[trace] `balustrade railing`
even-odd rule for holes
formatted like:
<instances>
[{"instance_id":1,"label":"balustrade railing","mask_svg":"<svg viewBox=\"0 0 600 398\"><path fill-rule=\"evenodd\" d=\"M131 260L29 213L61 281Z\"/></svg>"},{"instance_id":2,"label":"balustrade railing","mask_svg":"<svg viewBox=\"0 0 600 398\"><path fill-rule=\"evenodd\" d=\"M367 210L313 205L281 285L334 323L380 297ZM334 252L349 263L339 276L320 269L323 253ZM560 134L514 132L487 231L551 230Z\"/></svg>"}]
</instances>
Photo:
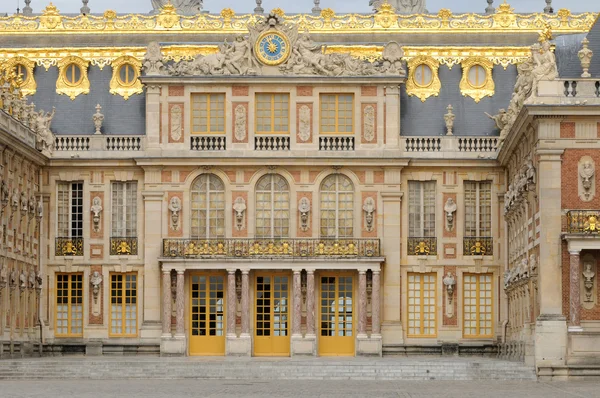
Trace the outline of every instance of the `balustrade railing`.
<instances>
[{"instance_id":1,"label":"balustrade railing","mask_svg":"<svg viewBox=\"0 0 600 398\"><path fill-rule=\"evenodd\" d=\"M286 151L290 150L290 138L288 135L284 136L260 135L256 135L255 138L255 150L266 151Z\"/></svg>"},{"instance_id":2,"label":"balustrade railing","mask_svg":"<svg viewBox=\"0 0 600 398\"><path fill-rule=\"evenodd\" d=\"M65 136L59 135L55 137L55 151L90 151L90 137L86 136Z\"/></svg>"},{"instance_id":3,"label":"balustrade railing","mask_svg":"<svg viewBox=\"0 0 600 398\"><path fill-rule=\"evenodd\" d=\"M572 210L567 212L567 233L596 234L600 233L600 210Z\"/></svg>"},{"instance_id":4,"label":"balustrade railing","mask_svg":"<svg viewBox=\"0 0 600 398\"><path fill-rule=\"evenodd\" d=\"M266 257L297 258L339 257L343 258L380 257L380 239L277 239L273 240L265 239L224 239L163 239L163 257L170 258L194 258L201 257L262 258Z\"/></svg>"},{"instance_id":5,"label":"balustrade railing","mask_svg":"<svg viewBox=\"0 0 600 398\"><path fill-rule=\"evenodd\" d=\"M409 237L407 244L408 251L408 255L437 255L437 238L433 237Z\"/></svg>"},{"instance_id":6,"label":"balustrade railing","mask_svg":"<svg viewBox=\"0 0 600 398\"><path fill-rule=\"evenodd\" d=\"M191 150L196 151L226 151L226 136L191 136Z\"/></svg>"},{"instance_id":7,"label":"balustrade railing","mask_svg":"<svg viewBox=\"0 0 600 398\"><path fill-rule=\"evenodd\" d=\"M319 150L324 151L355 151L355 140L354 136L319 136Z\"/></svg>"},{"instance_id":8,"label":"balustrade railing","mask_svg":"<svg viewBox=\"0 0 600 398\"><path fill-rule=\"evenodd\" d=\"M489 256L493 255L493 237L463 237L463 256Z\"/></svg>"},{"instance_id":9,"label":"balustrade railing","mask_svg":"<svg viewBox=\"0 0 600 398\"><path fill-rule=\"evenodd\" d=\"M495 152L497 148L498 137L459 137L458 140L458 148L459 152Z\"/></svg>"},{"instance_id":10,"label":"balustrade railing","mask_svg":"<svg viewBox=\"0 0 600 398\"><path fill-rule=\"evenodd\" d=\"M83 237L57 237L55 240L55 256L84 256L84 251L83 247L84 242Z\"/></svg>"},{"instance_id":11,"label":"balustrade railing","mask_svg":"<svg viewBox=\"0 0 600 398\"><path fill-rule=\"evenodd\" d=\"M108 151L138 151L142 150L142 136L106 136L106 140L105 144Z\"/></svg>"},{"instance_id":12,"label":"balustrade railing","mask_svg":"<svg viewBox=\"0 0 600 398\"><path fill-rule=\"evenodd\" d=\"M405 150L409 152L440 152L442 149L441 141L442 142L441 138L437 137L406 137L406 143Z\"/></svg>"},{"instance_id":13,"label":"balustrade railing","mask_svg":"<svg viewBox=\"0 0 600 398\"><path fill-rule=\"evenodd\" d=\"M110 237L110 255L138 255L138 241L137 237Z\"/></svg>"}]
</instances>

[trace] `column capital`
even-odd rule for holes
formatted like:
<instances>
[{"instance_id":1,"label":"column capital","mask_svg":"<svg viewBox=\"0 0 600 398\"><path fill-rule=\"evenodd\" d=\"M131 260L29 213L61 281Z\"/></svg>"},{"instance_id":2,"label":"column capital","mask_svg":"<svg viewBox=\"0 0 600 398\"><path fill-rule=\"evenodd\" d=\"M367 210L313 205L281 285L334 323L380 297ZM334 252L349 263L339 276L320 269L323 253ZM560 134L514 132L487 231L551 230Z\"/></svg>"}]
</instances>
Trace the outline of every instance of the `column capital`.
<instances>
[{"instance_id":1,"label":"column capital","mask_svg":"<svg viewBox=\"0 0 600 398\"><path fill-rule=\"evenodd\" d=\"M580 256L580 250L569 250L569 254L572 256Z\"/></svg>"},{"instance_id":2,"label":"column capital","mask_svg":"<svg viewBox=\"0 0 600 398\"><path fill-rule=\"evenodd\" d=\"M178 269L176 270L178 275L183 275L185 272L185 270L183 269Z\"/></svg>"},{"instance_id":3,"label":"column capital","mask_svg":"<svg viewBox=\"0 0 600 398\"><path fill-rule=\"evenodd\" d=\"M302 271L302 269L292 269L293 274L300 274Z\"/></svg>"},{"instance_id":4,"label":"column capital","mask_svg":"<svg viewBox=\"0 0 600 398\"><path fill-rule=\"evenodd\" d=\"M242 275L248 275L250 271L249 269L242 269L241 271Z\"/></svg>"},{"instance_id":5,"label":"column capital","mask_svg":"<svg viewBox=\"0 0 600 398\"><path fill-rule=\"evenodd\" d=\"M377 269L376 270L372 270L373 275L379 275L381 271L382 270Z\"/></svg>"},{"instance_id":6,"label":"column capital","mask_svg":"<svg viewBox=\"0 0 600 398\"><path fill-rule=\"evenodd\" d=\"M309 274L313 274L315 273L315 269L305 269L308 275Z\"/></svg>"},{"instance_id":7,"label":"column capital","mask_svg":"<svg viewBox=\"0 0 600 398\"><path fill-rule=\"evenodd\" d=\"M166 269L163 265L162 269L162 273L165 274L169 274L171 273L171 269L167 268Z\"/></svg>"},{"instance_id":8,"label":"column capital","mask_svg":"<svg viewBox=\"0 0 600 398\"><path fill-rule=\"evenodd\" d=\"M367 270L361 269L358 270L359 274L359 275L363 275L366 274Z\"/></svg>"},{"instance_id":9,"label":"column capital","mask_svg":"<svg viewBox=\"0 0 600 398\"><path fill-rule=\"evenodd\" d=\"M236 273L237 269L227 269L228 274L232 274Z\"/></svg>"}]
</instances>

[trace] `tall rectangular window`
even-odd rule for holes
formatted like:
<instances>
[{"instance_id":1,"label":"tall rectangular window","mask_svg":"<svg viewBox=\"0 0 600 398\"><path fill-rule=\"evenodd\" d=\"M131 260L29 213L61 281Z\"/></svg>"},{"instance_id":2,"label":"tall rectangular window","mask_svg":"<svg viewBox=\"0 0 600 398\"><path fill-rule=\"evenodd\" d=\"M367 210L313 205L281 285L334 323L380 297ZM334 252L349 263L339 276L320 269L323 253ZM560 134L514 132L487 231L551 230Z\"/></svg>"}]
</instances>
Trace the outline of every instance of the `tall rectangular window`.
<instances>
[{"instance_id":1,"label":"tall rectangular window","mask_svg":"<svg viewBox=\"0 0 600 398\"><path fill-rule=\"evenodd\" d=\"M56 305L55 328L55 335L63 337L79 337L83 335L83 274L79 273L60 273L56 275Z\"/></svg>"},{"instance_id":2,"label":"tall rectangular window","mask_svg":"<svg viewBox=\"0 0 600 398\"><path fill-rule=\"evenodd\" d=\"M491 237L491 188L492 184L488 181L480 182L475 182L467 181L465 185L465 237Z\"/></svg>"},{"instance_id":3,"label":"tall rectangular window","mask_svg":"<svg viewBox=\"0 0 600 398\"><path fill-rule=\"evenodd\" d=\"M256 94L256 133L261 134L289 134L289 94Z\"/></svg>"},{"instance_id":4,"label":"tall rectangular window","mask_svg":"<svg viewBox=\"0 0 600 398\"><path fill-rule=\"evenodd\" d=\"M79 238L83 236L83 182L58 182L57 203L57 236L64 238Z\"/></svg>"},{"instance_id":5,"label":"tall rectangular window","mask_svg":"<svg viewBox=\"0 0 600 398\"><path fill-rule=\"evenodd\" d=\"M349 134L353 133L353 94L322 94L320 98L320 133L343 134Z\"/></svg>"},{"instance_id":6,"label":"tall rectangular window","mask_svg":"<svg viewBox=\"0 0 600 398\"><path fill-rule=\"evenodd\" d=\"M464 337L479 338L493 338L493 297L492 274L464 274L463 292L464 296L463 301L463 308L464 326L463 331Z\"/></svg>"},{"instance_id":7,"label":"tall rectangular window","mask_svg":"<svg viewBox=\"0 0 600 398\"><path fill-rule=\"evenodd\" d=\"M409 237L436 237L435 222L435 209L436 181L430 181L424 182L418 181L409 181Z\"/></svg>"},{"instance_id":8,"label":"tall rectangular window","mask_svg":"<svg viewBox=\"0 0 600 398\"><path fill-rule=\"evenodd\" d=\"M192 94L192 134L225 134L225 94Z\"/></svg>"},{"instance_id":9,"label":"tall rectangular window","mask_svg":"<svg viewBox=\"0 0 600 398\"><path fill-rule=\"evenodd\" d=\"M137 237L137 181L129 181L127 182L112 182L112 222L111 237Z\"/></svg>"},{"instance_id":10,"label":"tall rectangular window","mask_svg":"<svg viewBox=\"0 0 600 398\"><path fill-rule=\"evenodd\" d=\"M111 336L122 336L129 337L137 335L137 273L114 273L110 275L111 280L110 293L111 307L110 322L110 332Z\"/></svg>"},{"instance_id":11,"label":"tall rectangular window","mask_svg":"<svg viewBox=\"0 0 600 398\"><path fill-rule=\"evenodd\" d=\"M432 273L425 274L415 273L408 273L408 337L435 337L437 332L436 325L436 274Z\"/></svg>"}]
</instances>

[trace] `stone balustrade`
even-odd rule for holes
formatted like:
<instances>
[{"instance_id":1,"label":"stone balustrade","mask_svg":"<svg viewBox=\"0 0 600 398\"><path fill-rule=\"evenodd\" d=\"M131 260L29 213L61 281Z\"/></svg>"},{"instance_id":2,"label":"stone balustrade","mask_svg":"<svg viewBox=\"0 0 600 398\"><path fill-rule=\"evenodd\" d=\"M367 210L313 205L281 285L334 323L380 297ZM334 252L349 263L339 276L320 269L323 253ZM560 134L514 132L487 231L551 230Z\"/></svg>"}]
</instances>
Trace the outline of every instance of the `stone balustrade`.
<instances>
[{"instance_id":1,"label":"stone balustrade","mask_svg":"<svg viewBox=\"0 0 600 398\"><path fill-rule=\"evenodd\" d=\"M20 120L14 116L5 111L0 109L0 129L4 130L19 140L32 148L36 148L36 133L32 130L28 126L24 121Z\"/></svg>"},{"instance_id":2,"label":"stone balustrade","mask_svg":"<svg viewBox=\"0 0 600 398\"><path fill-rule=\"evenodd\" d=\"M380 239L296 239L292 238L282 239L224 239L163 239L163 258L192 258L205 257L228 258L292 258L297 259L320 258L368 258L380 256Z\"/></svg>"},{"instance_id":3,"label":"stone balustrade","mask_svg":"<svg viewBox=\"0 0 600 398\"><path fill-rule=\"evenodd\" d=\"M565 79L549 81L540 81L538 89L538 93L536 97L530 98L529 102L533 104L558 105L600 105L600 79L594 78L580 78L578 79Z\"/></svg>"},{"instance_id":4,"label":"stone balustrade","mask_svg":"<svg viewBox=\"0 0 600 398\"><path fill-rule=\"evenodd\" d=\"M191 136L190 147L192 151L225 151L227 147L226 144L226 138L224 135L218 136L207 136L204 135L200 136Z\"/></svg>"},{"instance_id":5,"label":"stone balustrade","mask_svg":"<svg viewBox=\"0 0 600 398\"><path fill-rule=\"evenodd\" d=\"M99 152L102 154L109 151L113 157L115 152L123 152L125 156L129 156L128 154L133 151L143 151L145 148L146 137L141 135L55 135L55 150L53 154L54 158L71 157L73 152Z\"/></svg>"},{"instance_id":6,"label":"stone balustrade","mask_svg":"<svg viewBox=\"0 0 600 398\"><path fill-rule=\"evenodd\" d=\"M404 157L433 158L496 158L498 137L492 136L440 136L436 137L418 136L402 136L400 139L400 148L404 153Z\"/></svg>"}]
</instances>

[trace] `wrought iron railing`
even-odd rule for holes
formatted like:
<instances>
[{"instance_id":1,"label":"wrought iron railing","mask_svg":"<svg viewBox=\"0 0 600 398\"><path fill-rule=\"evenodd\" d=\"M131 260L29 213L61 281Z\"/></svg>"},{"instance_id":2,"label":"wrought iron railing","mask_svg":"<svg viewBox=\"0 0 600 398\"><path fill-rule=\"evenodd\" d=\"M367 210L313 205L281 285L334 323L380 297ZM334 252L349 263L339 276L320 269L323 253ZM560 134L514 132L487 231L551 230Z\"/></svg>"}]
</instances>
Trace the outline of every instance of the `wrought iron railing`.
<instances>
[{"instance_id":1,"label":"wrought iron railing","mask_svg":"<svg viewBox=\"0 0 600 398\"><path fill-rule=\"evenodd\" d=\"M463 237L463 256L481 256L485 255L488 256L493 255L493 237Z\"/></svg>"},{"instance_id":2,"label":"wrought iron railing","mask_svg":"<svg viewBox=\"0 0 600 398\"><path fill-rule=\"evenodd\" d=\"M110 237L110 255L138 255L138 242L137 237Z\"/></svg>"},{"instance_id":3,"label":"wrought iron railing","mask_svg":"<svg viewBox=\"0 0 600 398\"><path fill-rule=\"evenodd\" d=\"M567 233L573 233L598 234L600 231L600 210L572 210L567 212Z\"/></svg>"},{"instance_id":4,"label":"wrought iron railing","mask_svg":"<svg viewBox=\"0 0 600 398\"><path fill-rule=\"evenodd\" d=\"M264 257L298 258L325 257L380 257L380 239L291 239L265 239L163 239L163 256L174 258L219 257L245 258Z\"/></svg>"},{"instance_id":5,"label":"wrought iron railing","mask_svg":"<svg viewBox=\"0 0 600 398\"><path fill-rule=\"evenodd\" d=\"M83 237L57 237L55 240L55 256L84 256L83 244L84 242Z\"/></svg>"},{"instance_id":6,"label":"wrought iron railing","mask_svg":"<svg viewBox=\"0 0 600 398\"><path fill-rule=\"evenodd\" d=\"M408 251L408 255L437 255L437 238L433 237L409 237L407 243Z\"/></svg>"}]
</instances>

